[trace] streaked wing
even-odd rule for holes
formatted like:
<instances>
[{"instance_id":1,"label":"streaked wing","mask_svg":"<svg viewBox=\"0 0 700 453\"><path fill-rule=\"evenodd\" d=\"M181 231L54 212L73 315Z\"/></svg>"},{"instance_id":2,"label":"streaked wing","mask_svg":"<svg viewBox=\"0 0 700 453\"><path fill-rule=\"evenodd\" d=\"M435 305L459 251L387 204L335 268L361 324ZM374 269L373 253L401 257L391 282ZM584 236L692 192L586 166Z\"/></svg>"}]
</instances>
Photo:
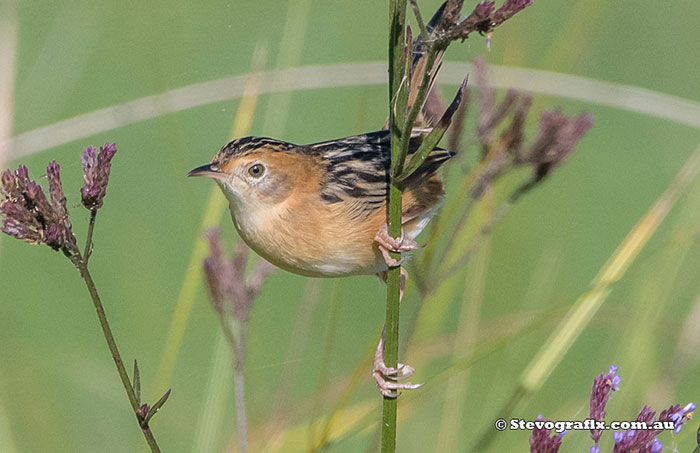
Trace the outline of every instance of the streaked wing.
<instances>
[{"instance_id":1,"label":"streaked wing","mask_svg":"<svg viewBox=\"0 0 700 453\"><path fill-rule=\"evenodd\" d=\"M390 144L390 134L386 129L375 132L307 145L306 148L315 153L320 153L326 166L327 177L322 183L321 198L328 203L351 202L353 215L360 216L365 215L385 205L389 186ZM442 163L455 154L437 147L417 171L403 183L407 186L418 183L434 174ZM422 130L415 130L409 144L409 158L420 146Z\"/></svg>"}]
</instances>

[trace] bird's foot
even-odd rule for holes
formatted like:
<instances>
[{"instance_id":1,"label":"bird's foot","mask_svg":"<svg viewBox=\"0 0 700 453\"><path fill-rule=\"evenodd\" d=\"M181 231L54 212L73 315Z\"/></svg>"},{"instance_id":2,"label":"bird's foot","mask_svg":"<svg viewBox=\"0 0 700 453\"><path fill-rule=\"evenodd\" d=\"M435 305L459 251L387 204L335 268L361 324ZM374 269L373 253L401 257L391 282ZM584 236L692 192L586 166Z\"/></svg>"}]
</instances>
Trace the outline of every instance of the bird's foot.
<instances>
[{"instance_id":1,"label":"bird's foot","mask_svg":"<svg viewBox=\"0 0 700 453\"><path fill-rule=\"evenodd\" d=\"M390 252L409 252L417 249L422 248L415 240L405 237L403 229L401 231L401 235L398 239L393 237L389 234L387 225L385 222L379 229L375 237L375 241L378 243L378 247L383 256L387 266L391 268L400 266L403 262L403 259L396 259L390 256Z\"/></svg>"},{"instance_id":2,"label":"bird's foot","mask_svg":"<svg viewBox=\"0 0 700 453\"><path fill-rule=\"evenodd\" d=\"M409 382L398 382L396 381L407 379L412 376L414 372L414 368L406 364L398 363L396 367L387 367L384 362L384 338L382 336L377 347L374 358L372 375L374 378L381 394L386 397L391 398L397 398L400 394L399 390L412 390L420 387L424 384L413 384Z\"/></svg>"}]
</instances>

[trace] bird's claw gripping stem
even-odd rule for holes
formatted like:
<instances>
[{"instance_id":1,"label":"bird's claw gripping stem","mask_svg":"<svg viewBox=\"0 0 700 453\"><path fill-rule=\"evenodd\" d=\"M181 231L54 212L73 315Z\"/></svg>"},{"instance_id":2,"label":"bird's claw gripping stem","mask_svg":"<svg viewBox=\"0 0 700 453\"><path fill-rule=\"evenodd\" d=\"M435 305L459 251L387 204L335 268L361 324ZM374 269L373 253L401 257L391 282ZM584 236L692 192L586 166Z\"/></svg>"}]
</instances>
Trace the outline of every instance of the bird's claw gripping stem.
<instances>
[{"instance_id":1,"label":"bird's claw gripping stem","mask_svg":"<svg viewBox=\"0 0 700 453\"><path fill-rule=\"evenodd\" d=\"M412 376L414 372L414 368L406 364L398 363L396 368L386 366L384 362L384 336L383 334L377 346L374 358L372 375L382 395L389 398L397 398L400 394L399 390L412 390L420 387L424 384L413 384L409 382L396 382L402 380L407 379Z\"/></svg>"},{"instance_id":2,"label":"bird's claw gripping stem","mask_svg":"<svg viewBox=\"0 0 700 453\"><path fill-rule=\"evenodd\" d=\"M385 222L379 229L375 237L375 241L378 243L378 247L383 256L386 263L389 268L400 266L403 262L403 259L396 259L392 257L389 252L409 252L421 248L421 246L414 240L406 237L402 228L400 238L395 238L390 235L388 231L388 226Z\"/></svg>"}]
</instances>

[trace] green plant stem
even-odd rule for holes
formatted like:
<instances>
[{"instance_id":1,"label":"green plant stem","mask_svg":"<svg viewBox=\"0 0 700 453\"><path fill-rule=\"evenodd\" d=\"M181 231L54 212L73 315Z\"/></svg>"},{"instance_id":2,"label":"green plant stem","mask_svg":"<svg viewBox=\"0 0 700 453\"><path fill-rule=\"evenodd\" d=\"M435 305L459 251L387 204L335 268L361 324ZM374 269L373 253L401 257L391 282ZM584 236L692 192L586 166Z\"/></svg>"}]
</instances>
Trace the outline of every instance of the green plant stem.
<instances>
[{"instance_id":1,"label":"green plant stem","mask_svg":"<svg viewBox=\"0 0 700 453\"><path fill-rule=\"evenodd\" d=\"M404 60L405 56L404 43L405 17L406 9L406 0L389 0L390 8L389 63L389 75L390 129L392 136L392 141L400 132L400 128L403 124L403 120L405 116L405 112L404 108L395 108L394 100L401 101L397 95L403 79L405 75ZM392 148L392 157L395 157L397 150ZM395 143L399 143L398 139Z\"/></svg>"},{"instance_id":2,"label":"green plant stem","mask_svg":"<svg viewBox=\"0 0 700 453\"><path fill-rule=\"evenodd\" d=\"M384 362L389 367L396 367L398 359L399 307L400 285L400 266L388 269L387 284L385 351ZM396 442L397 398L383 397L382 436L382 453L395 452ZM401 211L402 207L401 198L402 193L400 188L392 184L390 188L389 232L394 238L401 235Z\"/></svg>"},{"instance_id":3,"label":"green plant stem","mask_svg":"<svg viewBox=\"0 0 700 453\"><path fill-rule=\"evenodd\" d=\"M135 414L140 427L152 452L160 452L158 445L148 425L142 426L142 418L139 411L140 407L139 402L129 379L127 371L122 360L98 293L94 282L86 265L81 256L80 261L77 267L82 277L85 282L91 297L105 338L116 366L121 380Z\"/></svg>"},{"instance_id":4,"label":"green plant stem","mask_svg":"<svg viewBox=\"0 0 700 453\"><path fill-rule=\"evenodd\" d=\"M83 257L86 267L89 260L92 250L91 250L93 245L92 241L96 217L97 213L96 209L91 211L91 213L89 222L86 242Z\"/></svg>"},{"instance_id":5,"label":"green plant stem","mask_svg":"<svg viewBox=\"0 0 700 453\"><path fill-rule=\"evenodd\" d=\"M160 452L160 449L147 423L143 422L144 418L140 411L140 402L129 379L128 373L125 367L113 335L95 284L92 278L87 265L88 259L92 245L92 235L94 228L96 215L96 211L92 211L88 231L88 235L85 246L85 256L78 255L74 262L83 280L84 280L92 300L106 341L115 364L122 383L139 425L152 452Z\"/></svg>"},{"instance_id":6,"label":"green plant stem","mask_svg":"<svg viewBox=\"0 0 700 453\"><path fill-rule=\"evenodd\" d=\"M235 318L232 313L224 312L220 317L225 334L233 353L234 394L235 402L239 449L241 453L247 453L249 449L247 431L247 421L245 399L245 383L244 374L245 352L247 348L247 326L242 322Z\"/></svg>"},{"instance_id":7,"label":"green plant stem","mask_svg":"<svg viewBox=\"0 0 700 453\"><path fill-rule=\"evenodd\" d=\"M401 135L405 111L405 105L398 93L406 72L404 59L408 57L405 52L404 34L407 0L389 0L390 18L389 51L389 125L391 137L392 174L396 174L397 164L403 164L397 159L401 154L406 155L398 146L401 142ZM398 353L399 303L400 287L400 267L388 269L387 280L385 354L384 361L387 366L396 368ZM381 439L381 453L394 453L396 448L397 398L383 397L383 405ZM402 191L393 180L390 186L388 225L389 234L393 237L401 236ZM391 256L400 260L400 254L391 252ZM408 93L407 87L403 90Z\"/></svg>"}]
</instances>

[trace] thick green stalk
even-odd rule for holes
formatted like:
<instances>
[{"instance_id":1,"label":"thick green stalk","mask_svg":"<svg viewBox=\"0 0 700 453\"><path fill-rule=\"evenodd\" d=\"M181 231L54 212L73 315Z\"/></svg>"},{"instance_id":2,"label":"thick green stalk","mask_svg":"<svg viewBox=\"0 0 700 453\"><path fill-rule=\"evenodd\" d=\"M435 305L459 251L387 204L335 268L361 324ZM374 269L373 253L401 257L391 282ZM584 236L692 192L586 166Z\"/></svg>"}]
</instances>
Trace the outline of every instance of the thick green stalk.
<instances>
[{"instance_id":1,"label":"thick green stalk","mask_svg":"<svg viewBox=\"0 0 700 453\"><path fill-rule=\"evenodd\" d=\"M404 39L405 26L406 0L389 0L390 12L389 59L389 125L391 136L392 171L397 166L397 157L401 155L402 151L398 145L402 143L401 138L401 132L405 115L405 106L398 95L398 91L405 77L408 84L408 76L405 72L406 58ZM400 267L388 269L387 284L385 357L385 364L390 367L396 367L398 354L399 302L400 288ZM397 399L384 397L383 403L381 451L385 453L394 453L396 448ZM390 188L389 201L389 214L388 218L389 234L393 237L399 237L401 232L402 190L392 181ZM392 257L399 259L401 254L391 253ZM405 93L409 87L404 87Z\"/></svg>"},{"instance_id":2,"label":"thick green stalk","mask_svg":"<svg viewBox=\"0 0 700 453\"><path fill-rule=\"evenodd\" d=\"M389 107L390 128L392 135L392 139L396 137L400 139L400 132L405 116L405 106L395 105L404 103L399 98L398 93L404 77L409 77L405 74L405 49L404 45L405 25L406 0L389 0L390 4L390 24L389 47ZM399 150L392 147L392 156L394 158ZM404 83L408 83L407 79ZM406 89L403 93L407 93ZM396 143L400 143L397 139Z\"/></svg>"},{"instance_id":3,"label":"thick green stalk","mask_svg":"<svg viewBox=\"0 0 700 453\"><path fill-rule=\"evenodd\" d=\"M396 367L398 359L399 307L400 285L400 267L388 269L387 286L385 349L384 362L389 367ZM382 453L395 452L396 440L397 398L384 397L383 401L382 434ZM402 207L401 198L402 193L400 188L392 184L390 188L389 230L390 236L397 237L401 235L401 211Z\"/></svg>"}]
</instances>

